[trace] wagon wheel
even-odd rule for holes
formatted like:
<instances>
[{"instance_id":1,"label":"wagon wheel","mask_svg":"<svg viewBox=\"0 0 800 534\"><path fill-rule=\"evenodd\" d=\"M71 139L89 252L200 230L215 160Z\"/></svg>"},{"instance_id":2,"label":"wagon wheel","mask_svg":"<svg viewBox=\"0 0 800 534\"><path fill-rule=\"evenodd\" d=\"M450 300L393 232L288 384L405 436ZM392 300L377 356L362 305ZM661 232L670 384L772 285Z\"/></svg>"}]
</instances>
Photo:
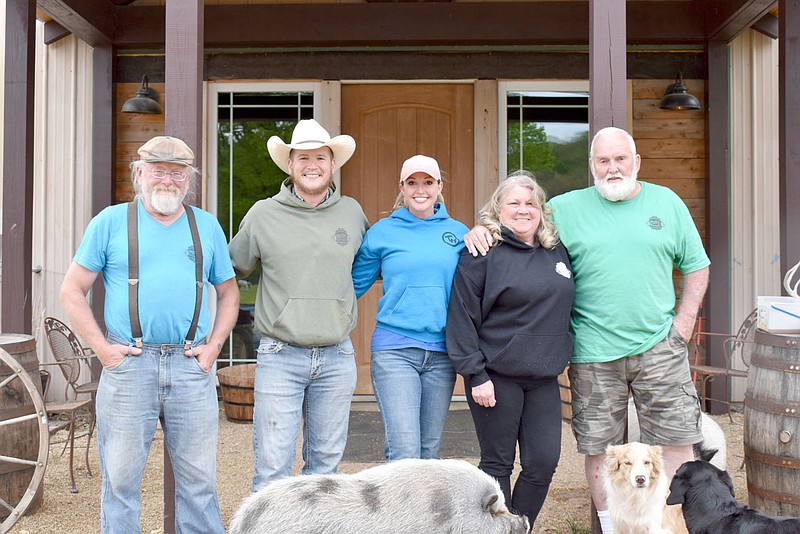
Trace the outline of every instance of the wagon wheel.
<instances>
[{"instance_id":1,"label":"wagon wheel","mask_svg":"<svg viewBox=\"0 0 800 534\"><path fill-rule=\"evenodd\" d=\"M5 451L0 451L0 461L36 467L26 490L20 501L14 505L0 498L0 507L11 514L0 524L0 534L8 532L11 528L24 513L35 496L43 480L49 449L49 435L48 424L44 402L34 383L28 374L19 363L4 350L0 348L0 361L11 369L13 373L0 383L0 390L16 379L21 380L26 392L32 399L35 409L35 413L0 421L0 428L20 423L34 419L38 420L39 439L38 456L36 460L31 460L1 455Z\"/></svg>"}]
</instances>

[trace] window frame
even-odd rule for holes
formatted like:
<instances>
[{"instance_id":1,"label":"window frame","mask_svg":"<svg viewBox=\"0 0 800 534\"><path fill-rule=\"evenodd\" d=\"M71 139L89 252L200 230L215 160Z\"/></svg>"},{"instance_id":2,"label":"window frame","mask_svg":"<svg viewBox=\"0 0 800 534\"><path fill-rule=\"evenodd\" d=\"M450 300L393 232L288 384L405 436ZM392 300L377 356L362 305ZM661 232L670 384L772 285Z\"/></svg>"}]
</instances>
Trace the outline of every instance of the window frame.
<instances>
[{"instance_id":1,"label":"window frame","mask_svg":"<svg viewBox=\"0 0 800 534\"><path fill-rule=\"evenodd\" d=\"M206 187L206 210L218 217L218 178L217 174L218 162L217 124L219 119L218 104L219 94L226 93L312 92L314 96L313 115L317 121L321 115L322 109L321 101L322 87L322 82L209 82L207 96L208 107L207 122L207 142L206 167L204 171ZM232 211L229 215L232 226Z\"/></svg>"},{"instance_id":2,"label":"window frame","mask_svg":"<svg viewBox=\"0 0 800 534\"><path fill-rule=\"evenodd\" d=\"M508 176L507 160L508 144L507 138L508 134L508 115L507 98L509 92L543 91L558 92L584 92L589 93L590 84L588 79L584 80L538 80L516 81L498 81L498 162L498 172L500 182Z\"/></svg>"}]
</instances>

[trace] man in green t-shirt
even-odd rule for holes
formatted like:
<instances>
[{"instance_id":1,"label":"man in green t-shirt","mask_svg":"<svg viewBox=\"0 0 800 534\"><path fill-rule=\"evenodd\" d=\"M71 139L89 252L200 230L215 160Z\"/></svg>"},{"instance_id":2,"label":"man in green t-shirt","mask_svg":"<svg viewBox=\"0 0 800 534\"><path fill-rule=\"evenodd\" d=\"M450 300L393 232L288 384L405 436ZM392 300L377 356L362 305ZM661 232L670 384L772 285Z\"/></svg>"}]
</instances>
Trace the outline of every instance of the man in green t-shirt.
<instances>
[{"instance_id":1,"label":"man in green t-shirt","mask_svg":"<svg viewBox=\"0 0 800 534\"><path fill-rule=\"evenodd\" d=\"M630 134L618 128L604 128L595 135L590 150L590 168L596 185L560 195L550 201L559 235L570 255L576 290L570 323L576 342L570 366L573 414L572 427L580 452L585 455L586 478L605 534L613 533L601 473L607 445L622 443L626 423L628 395L632 395L638 411L643 442L662 446L666 473L670 478L682 463L693 459L692 444L701 441L700 407L689 369L687 344L708 283L709 261L689 211L680 198L668 188L637 180L641 159ZM490 246L483 231L476 227L464 239L473 255ZM674 267L683 275L683 288L677 312L673 276Z\"/></svg>"}]
</instances>

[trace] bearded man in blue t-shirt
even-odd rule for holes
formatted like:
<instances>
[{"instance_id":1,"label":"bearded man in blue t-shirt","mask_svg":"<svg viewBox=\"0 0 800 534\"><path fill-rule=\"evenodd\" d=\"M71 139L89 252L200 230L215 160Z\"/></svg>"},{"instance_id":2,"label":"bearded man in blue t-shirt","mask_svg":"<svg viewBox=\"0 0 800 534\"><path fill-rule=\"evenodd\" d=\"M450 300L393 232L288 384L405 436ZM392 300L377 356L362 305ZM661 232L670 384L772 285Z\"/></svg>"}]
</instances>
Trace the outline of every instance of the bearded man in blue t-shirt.
<instances>
[{"instance_id":1,"label":"bearded man in blue t-shirt","mask_svg":"<svg viewBox=\"0 0 800 534\"><path fill-rule=\"evenodd\" d=\"M136 197L132 202L108 207L91 220L61 287L61 303L74 329L92 347L103 367L96 400L99 453L103 480L101 499L101 527L103 533L140 533L141 481L158 421L161 425L175 476L175 532L224 534L216 488L216 459L219 411L213 366L238 317L239 293L222 228L213 215L183 202L198 171L193 167L194 153L181 139L158 135L138 149L140 159L130 164ZM102 333L85 298L100 272L106 289L104 315L107 334ZM216 315L212 326L208 302L209 284L216 289Z\"/></svg>"}]
</instances>

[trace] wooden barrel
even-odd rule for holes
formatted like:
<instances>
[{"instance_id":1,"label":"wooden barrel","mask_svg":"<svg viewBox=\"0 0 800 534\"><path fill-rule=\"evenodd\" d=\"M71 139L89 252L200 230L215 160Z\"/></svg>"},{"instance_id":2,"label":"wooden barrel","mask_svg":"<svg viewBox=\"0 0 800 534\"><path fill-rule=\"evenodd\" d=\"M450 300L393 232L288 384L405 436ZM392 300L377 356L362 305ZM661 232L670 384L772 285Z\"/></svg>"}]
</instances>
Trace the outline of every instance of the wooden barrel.
<instances>
[{"instance_id":1,"label":"wooden barrel","mask_svg":"<svg viewBox=\"0 0 800 534\"><path fill-rule=\"evenodd\" d=\"M219 370L217 374L220 386L220 391L223 401L226 418L230 421L240 423L252 423L253 419L254 397L254 387L256 364L251 363L230 366Z\"/></svg>"},{"instance_id":2,"label":"wooden barrel","mask_svg":"<svg viewBox=\"0 0 800 534\"><path fill-rule=\"evenodd\" d=\"M562 419L565 421L570 422L572 418L572 405L570 381L568 375L568 366L558 377L559 388L561 401L561 405Z\"/></svg>"},{"instance_id":3,"label":"wooden barrel","mask_svg":"<svg viewBox=\"0 0 800 534\"><path fill-rule=\"evenodd\" d=\"M772 515L800 516L800 337L774 334L761 330L756 330L744 406L744 446L749 502L750 507Z\"/></svg>"},{"instance_id":4,"label":"wooden barrel","mask_svg":"<svg viewBox=\"0 0 800 534\"><path fill-rule=\"evenodd\" d=\"M37 420L33 419L4 426L0 434L0 455L29 460L36 460L38 456L39 442L39 433ZM35 338L29 335L17 334L0 334L0 346L26 370L41 394L41 382ZM0 461L0 498L14 506L22 500L34 473L34 467L8 462ZM0 420L6 420L35 413L33 401L21 380L14 379L0 389ZM43 495L43 484L41 484L26 513L33 513L39 508ZM0 383L14 373L8 366L0 362ZM9 511L0 505L0 520L8 517Z\"/></svg>"}]
</instances>

